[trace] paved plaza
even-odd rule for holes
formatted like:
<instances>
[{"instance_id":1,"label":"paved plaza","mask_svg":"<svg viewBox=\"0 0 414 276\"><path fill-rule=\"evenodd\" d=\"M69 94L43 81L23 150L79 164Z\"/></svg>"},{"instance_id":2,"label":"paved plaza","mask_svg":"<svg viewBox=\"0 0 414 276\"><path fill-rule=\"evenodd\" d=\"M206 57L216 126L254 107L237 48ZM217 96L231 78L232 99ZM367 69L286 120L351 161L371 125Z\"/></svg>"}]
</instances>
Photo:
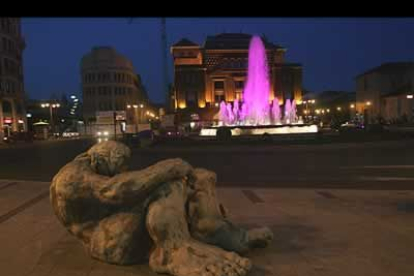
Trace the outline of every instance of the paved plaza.
<instances>
[{"instance_id":1,"label":"paved plaza","mask_svg":"<svg viewBox=\"0 0 414 276\"><path fill-rule=\"evenodd\" d=\"M281 275L285 276L324 275L345 275L349 276L366 275L399 275L414 276L414 266L412 260L414 239L414 191L309 189L273 189L246 187L218 187L218 196L230 211L230 218L236 223L249 227L268 225L274 231L275 239L269 248L256 250L248 254L255 266L249 275ZM58 222L51 209L48 194L49 182L0 180L0 267L1 275L10 276L81 276L96 276L157 275L149 271L148 265L122 266L110 265L94 260L87 256L80 243L71 236Z\"/></svg>"}]
</instances>

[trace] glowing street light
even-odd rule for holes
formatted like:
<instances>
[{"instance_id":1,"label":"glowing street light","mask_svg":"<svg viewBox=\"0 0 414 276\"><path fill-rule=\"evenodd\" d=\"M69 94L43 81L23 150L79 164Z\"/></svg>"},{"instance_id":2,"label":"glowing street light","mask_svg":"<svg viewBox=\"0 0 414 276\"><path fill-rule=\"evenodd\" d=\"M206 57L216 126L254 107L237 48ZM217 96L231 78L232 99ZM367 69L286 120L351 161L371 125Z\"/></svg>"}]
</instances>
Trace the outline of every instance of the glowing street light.
<instances>
[{"instance_id":1,"label":"glowing street light","mask_svg":"<svg viewBox=\"0 0 414 276\"><path fill-rule=\"evenodd\" d=\"M133 108L136 109L138 108L138 105L133 105Z\"/></svg>"},{"instance_id":2,"label":"glowing street light","mask_svg":"<svg viewBox=\"0 0 414 276\"><path fill-rule=\"evenodd\" d=\"M53 109L59 108L60 106L60 104L58 103L50 104L52 103L45 103L41 104L41 107L44 108L49 108L50 117L51 127L52 125L52 130L54 133L55 129L53 117Z\"/></svg>"},{"instance_id":3,"label":"glowing street light","mask_svg":"<svg viewBox=\"0 0 414 276\"><path fill-rule=\"evenodd\" d=\"M371 104L370 100L369 102L368 100L366 103L367 106L370 106Z\"/></svg>"},{"instance_id":4,"label":"glowing street light","mask_svg":"<svg viewBox=\"0 0 414 276\"><path fill-rule=\"evenodd\" d=\"M337 107L337 110L340 111L341 111L341 107Z\"/></svg>"},{"instance_id":5,"label":"glowing street light","mask_svg":"<svg viewBox=\"0 0 414 276\"><path fill-rule=\"evenodd\" d=\"M353 105L352 103L350 106L351 109L354 109L355 107L354 103Z\"/></svg>"},{"instance_id":6,"label":"glowing street light","mask_svg":"<svg viewBox=\"0 0 414 276\"><path fill-rule=\"evenodd\" d=\"M411 94L409 94L405 97L407 97L407 99L413 99L413 95Z\"/></svg>"}]
</instances>

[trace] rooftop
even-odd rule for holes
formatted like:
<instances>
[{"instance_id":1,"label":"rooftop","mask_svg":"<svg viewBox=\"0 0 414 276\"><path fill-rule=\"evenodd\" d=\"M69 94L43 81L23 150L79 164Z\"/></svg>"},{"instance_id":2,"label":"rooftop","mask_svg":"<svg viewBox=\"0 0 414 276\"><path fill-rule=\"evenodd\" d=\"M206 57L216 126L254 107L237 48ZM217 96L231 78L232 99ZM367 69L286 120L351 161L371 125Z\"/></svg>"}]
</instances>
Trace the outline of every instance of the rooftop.
<instances>
[{"instance_id":1,"label":"rooftop","mask_svg":"<svg viewBox=\"0 0 414 276\"><path fill-rule=\"evenodd\" d=\"M356 76L356 78L375 72L388 74L391 73L395 73L402 72L407 70L414 69L414 62L388 62L381 64L381 65L368 70Z\"/></svg>"},{"instance_id":2,"label":"rooftop","mask_svg":"<svg viewBox=\"0 0 414 276\"><path fill-rule=\"evenodd\" d=\"M199 45L193 42L186 38L184 38L177 42L178 43L173 44L173 47L184 47L199 46Z\"/></svg>"}]
</instances>

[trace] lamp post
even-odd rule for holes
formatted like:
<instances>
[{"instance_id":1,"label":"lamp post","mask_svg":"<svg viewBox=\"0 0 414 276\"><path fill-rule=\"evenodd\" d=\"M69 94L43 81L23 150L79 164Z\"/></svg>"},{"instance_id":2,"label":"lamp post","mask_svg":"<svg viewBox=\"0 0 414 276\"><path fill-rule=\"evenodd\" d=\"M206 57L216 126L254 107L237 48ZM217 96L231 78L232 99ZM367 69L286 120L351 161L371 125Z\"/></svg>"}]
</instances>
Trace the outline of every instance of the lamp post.
<instances>
[{"instance_id":1,"label":"lamp post","mask_svg":"<svg viewBox=\"0 0 414 276\"><path fill-rule=\"evenodd\" d=\"M412 94L407 94L406 98L411 101L411 111L410 109L411 113L411 122L413 118L413 114L414 108L413 103L412 99L413 101L414 95Z\"/></svg>"},{"instance_id":2,"label":"lamp post","mask_svg":"<svg viewBox=\"0 0 414 276\"><path fill-rule=\"evenodd\" d=\"M54 134L55 132L55 125L53 115L53 109L56 109L60 107L60 104L58 103L42 103L41 106L43 108L49 108L49 113L52 131Z\"/></svg>"},{"instance_id":3,"label":"lamp post","mask_svg":"<svg viewBox=\"0 0 414 276\"><path fill-rule=\"evenodd\" d=\"M141 114L143 111L144 105L142 104L127 104L127 109L129 109L133 108L134 110L134 115L135 127L137 133L138 131L138 126L141 120ZM140 109L139 111L137 110Z\"/></svg>"}]
</instances>

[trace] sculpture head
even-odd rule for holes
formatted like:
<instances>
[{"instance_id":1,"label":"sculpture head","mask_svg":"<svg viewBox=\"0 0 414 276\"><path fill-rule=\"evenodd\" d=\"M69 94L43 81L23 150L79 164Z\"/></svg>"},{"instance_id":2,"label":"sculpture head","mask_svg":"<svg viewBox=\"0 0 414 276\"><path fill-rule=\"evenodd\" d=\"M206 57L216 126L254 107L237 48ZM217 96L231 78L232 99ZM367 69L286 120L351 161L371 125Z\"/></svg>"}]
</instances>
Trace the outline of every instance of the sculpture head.
<instances>
[{"instance_id":1,"label":"sculpture head","mask_svg":"<svg viewBox=\"0 0 414 276\"><path fill-rule=\"evenodd\" d=\"M109 176L113 176L117 174L126 170L128 166L128 162L131 156L131 152L129 148L125 145L121 143L113 141L105 141L97 144L90 148L87 153L90 157L92 167L95 172L99 174Z\"/></svg>"}]
</instances>

